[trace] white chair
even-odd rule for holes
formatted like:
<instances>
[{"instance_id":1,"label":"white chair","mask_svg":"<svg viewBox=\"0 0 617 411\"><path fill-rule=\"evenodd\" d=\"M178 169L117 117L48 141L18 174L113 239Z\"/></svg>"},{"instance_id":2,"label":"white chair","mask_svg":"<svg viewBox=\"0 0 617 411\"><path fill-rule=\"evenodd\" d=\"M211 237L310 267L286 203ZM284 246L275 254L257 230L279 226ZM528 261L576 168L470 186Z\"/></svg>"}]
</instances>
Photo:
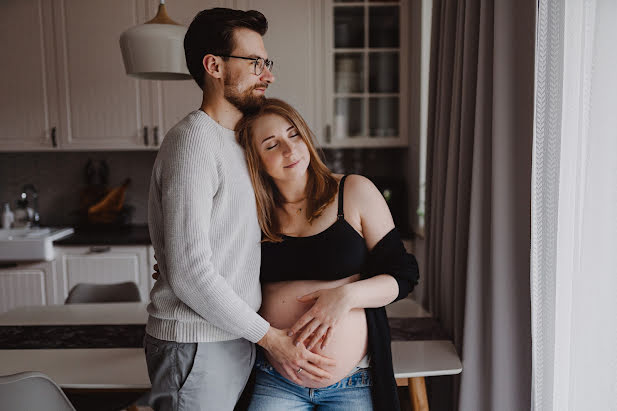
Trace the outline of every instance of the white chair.
<instances>
[{"instance_id":1,"label":"white chair","mask_svg":"<svg viewBox=\"0 0 617 411\"><path fill-rule=\"evenodd\" d=\"M0 410L23 411L39 410L58 411L75 411L75 409L58 385L46 375L39 372L23 372L5 376L0 376Z\"/></svg>"},{"instance_id":2,"label":"white chair","mask_svg":"<svg viewBox=\"0 0 617 411\"><path fill-rule=\"evenodd\" d=\"M122 282L124 283L102 284L80 283L75 285L70 291L64 304L89 303L124 302L140 302L141 298L139 290L137 286L134 282Z\"/></svg>"}]
</instances>

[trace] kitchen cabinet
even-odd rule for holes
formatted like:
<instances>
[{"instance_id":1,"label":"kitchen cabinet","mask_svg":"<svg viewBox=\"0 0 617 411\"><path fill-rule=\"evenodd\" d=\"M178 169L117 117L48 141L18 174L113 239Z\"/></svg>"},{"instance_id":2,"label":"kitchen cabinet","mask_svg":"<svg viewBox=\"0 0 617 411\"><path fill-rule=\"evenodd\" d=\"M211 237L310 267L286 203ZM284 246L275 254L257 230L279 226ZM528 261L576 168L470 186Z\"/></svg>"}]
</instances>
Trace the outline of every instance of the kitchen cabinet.
<instances>
[{"instance_id":1,"label":"kitchen cabinet","mask_svg":"<svg viewBox=\"0 0 617 411\"><path fill-rule=\"evenodd\" d=\"M49 1L12 1L0 2L0 46L3 56L2 74L0 78L0 151L19 150L53 150L52 134L53 128L57 126L57 114L58 102L57 98L55 56L51 33L53 25L51 16L52 6Z\"/></svg>"},{"instance_id":2,"label":"kitchen cabinet","mask_svg":"<svg viewBox=\"0 0 617 411\"><path fill-rule=\"evenodd\" d=\"M0 25L6 32L1 41L9 53L12 64L0 87L4 101L0 113L0 151L54 150L113 150L156 149L169 129L187 114L201 105L201 91L193 81L159 81L137 80L125 74L118 42L120 34L128 28L149 20L156 13L158 0L104 1L55 0L51 2L3 2L0 6ZM210 7L227 7L260 10L268 17L270 28L265 41L271 57L276 61L275 72L277 80L267 94L289 101L303 114L311 126L315 126L314 66L315 5L311 0L267 1L231 0L185 0L167 2L169 16L187 27L198 12ZM34 34L29 21L40 21Z\"/></svg>"},{"instance_id":3,"label":"kitchen cabinet","mask_svg":"<svg viewBox=\"0 0 617 411\"><path fill-rule=\"evenodd\" d=\"M132 149L144 147L145 127L151 123L152 86L149 82L134 79L126 75L119 46L119 35L128 28L143 22L145 17L143 0L88 1L72 0L55 0L53 11L55 50L57 61L57 83L59 91L59 119L57 131L62 149L81 150L104 149Z\"/></svg>"},{"instance_id":4,"label":"kitchen cabinet","mask_svg":"<svg viewBox=\"0 0 617 411\"><path fill-rule=\"evenodd\" d=\"M145 21L145 0L88 1L70 0L41 1L9 1L0 3L0 42L8 63L4 65L0 83L0 151L24 151L120 149L143 149L145 126L151 124L152 84L131 78L125 74L118 42L122 30Z\"/></svg>"},{"instance_id":5,"label":"kitchen cabinet","mask_svg":"<svg viewBox=\"0 0 617 411\"><path fill-rule=\"evenodd\" d=\"M25 263L19 264L14 267L0 269L0 313L22 306L35 305L46 305L53 302L54 298L54 266L53 262L38 262L36 263Z\"/></svg>"},{"instance_id":6,"label":"kitchen cabinet","mask_svg":"<svg viewBox=\"0 0 617 411\"><path fill-rule=\"evenodd\" d=\"M55 268L55 279L57 286L55 298L55 303L62 304L73 286L80 282L101 284L114 283L130 281L135 282L140 290L142 301L148 301L151 283L149 279L151 272L148 268L149 256L148 246L103 246L94 245L90 246L55 246L56 251Z\"/></svg>"},{"instance_id":7,"label":"kitchen cabinet","mask_svg":"<svg viewBox=\"0 0 617 411\"><path fill-rule=\"evenodd\" d=\"M118 41L122 31L152 18L157 11L158 0L62 0L44 1L12 2L0 2L0 43L8 56L0 82L0 151L103 150L156 150L170 127L201 104L201 91L192 80L178 81L160 81L138 80L126 75ZM408 2L400 0L384 2L319 0L171 0L166 5L170 17L187 27L198 11L213 7L227 7L260 10L269 20L269 29L264 39L270 58L275 61L274 72L277 81L269 87L268 96L281 98L298 109L324 147L403 146L407 144L408 105L403 97L408 92L407 73L408 25L401 23L408 14Z\"/></svg>"},{"instance_id":8,"label":"kitchen cabinet","mask_svg":"<svg viewBox=\"0 0 617 411\"><path fill-rule=\"evenodd\" d=\"M405 20L409 14L409 1L397 1L376 2L372 0L325 0L322 22L325 34L323 41L324 80L323 95L325 114L325 138L322 142L325 147L337 148L346 147L387 147L406 146L408 142L408 70L409 31Z\"/></svg>"}]
</instances>

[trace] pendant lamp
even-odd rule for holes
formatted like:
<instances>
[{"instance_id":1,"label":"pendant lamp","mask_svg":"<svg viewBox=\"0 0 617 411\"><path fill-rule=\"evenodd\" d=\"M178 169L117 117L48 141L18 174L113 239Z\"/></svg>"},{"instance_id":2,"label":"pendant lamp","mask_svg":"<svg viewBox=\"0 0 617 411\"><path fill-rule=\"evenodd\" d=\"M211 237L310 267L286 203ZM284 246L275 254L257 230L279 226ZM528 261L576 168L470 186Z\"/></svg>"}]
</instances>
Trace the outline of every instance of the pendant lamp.
<instances>
[{"instance_id":1,"label":"pendant lamp","mask_svg":"<svg viewBox=\"0 0 617 411\"><path fill-rule=\"evenodd\" d=\"M130 76L143 79L156 80L186 80L192 78L186 66L183 43L187 28L171 20L166 11L165 1L161 0L159 6L157 14L153 19L145 23L131 28L122 33L120 37L120 44L126 73Z\"/></svg>"}]
</instances>

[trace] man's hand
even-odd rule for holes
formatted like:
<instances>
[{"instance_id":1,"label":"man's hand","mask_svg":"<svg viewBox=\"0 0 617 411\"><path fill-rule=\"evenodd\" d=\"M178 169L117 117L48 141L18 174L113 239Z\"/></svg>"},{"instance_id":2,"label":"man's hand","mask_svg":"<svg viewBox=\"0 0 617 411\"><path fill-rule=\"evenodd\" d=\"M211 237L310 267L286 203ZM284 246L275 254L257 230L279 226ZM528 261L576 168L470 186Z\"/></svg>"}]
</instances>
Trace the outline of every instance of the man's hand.
<instances>
[{"instance_id":1,"label":"man's hand","mask_svg":"<svg viewBox=\"0 0 617 411\"><path fill-rule=\"evenodd\" d=\"M316 300L312 308L296 321L289 331L289 336L296 335L295 342L302 344L310 350L321 341L321 349L325 348L334 335L337 323L352 309L351 298L345 286L341 286L335 288L318 290L314 292L298 298L300 302L309 302Z\"/></svg>"},{"instance_id":2,"label":"man's hand","mask_svg":"<svg viewBox=\"0 0 617 411\"><path fill-rule=\"evenodd\" d=\"M303 384L298 375L300 368L303 375L316 382L321 382L333 376L322 368L329 366L335 366L337 362L332 359L310 352L301 344L295 344L290 336L288 336L286 331L270 327L267 333L258 343L272 355L276 361L280 363L286 373L285 377L300 385Z\"/></svg>"},{"instance_id":3,"label":"man's hand","mask_svg":"<svg viewBox=\"0 0 617 411\"><path fill-rule=\"evenodd\" d=\"M153 268L155 271L156 272L152 273L152 278L157 281L160 276L160 271L157 263L155 263L153 267ZM154 255L155 260L157 260L156 255Z\"/></svg>"}]
</instances>

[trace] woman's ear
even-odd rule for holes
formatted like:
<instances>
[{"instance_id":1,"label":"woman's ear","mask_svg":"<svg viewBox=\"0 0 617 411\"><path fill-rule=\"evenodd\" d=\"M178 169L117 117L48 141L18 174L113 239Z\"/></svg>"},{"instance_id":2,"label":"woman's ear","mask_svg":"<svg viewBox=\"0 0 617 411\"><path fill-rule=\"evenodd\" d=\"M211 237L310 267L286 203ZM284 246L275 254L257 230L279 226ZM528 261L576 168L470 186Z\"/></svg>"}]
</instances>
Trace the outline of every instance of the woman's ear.
<instances>
[{"instance_id":1,"label":"woman's ear","mask_svg":"<svg viewBox=\"0 0 617 411\"><path fill-rule=\"evenodd\" d=\"M220 58L211 54L208 54L203 57L202 63L206 74L218 79L223 77L223 73L222 62Z\"/></svg>"}]
</instances>

